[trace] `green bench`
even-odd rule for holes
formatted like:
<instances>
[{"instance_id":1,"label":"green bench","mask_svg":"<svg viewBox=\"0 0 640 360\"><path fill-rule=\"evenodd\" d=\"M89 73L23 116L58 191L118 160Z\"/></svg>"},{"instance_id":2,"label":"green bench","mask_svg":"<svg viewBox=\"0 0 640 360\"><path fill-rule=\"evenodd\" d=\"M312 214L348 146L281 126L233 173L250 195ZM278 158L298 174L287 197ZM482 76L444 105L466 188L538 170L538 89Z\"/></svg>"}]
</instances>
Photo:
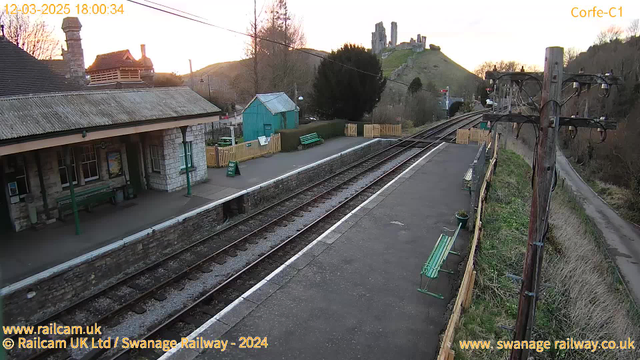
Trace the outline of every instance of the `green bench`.
<instances>
[{"instance_id":1,"label":"green bench","mask_svg":"<svg viewBox=\"0 0 640 360\"><path fill-rule=\"evenodd\" d=\"M111 200L114 195L112 190L109 185L105 185L84 190L75 191L76 204L79 209L83 207L88 211L91 211L91 207L98 204ZM72 204L70 195L60 197L56 198L59 215L60 220L64 220L64 215L72 211Z\"/></svg>"},{"instance_id":2,"label":"green bench","mask_svg":"<svg viewBox=\"0 0 640 360\"><path fill-rule=\"evenodd\" d=\"M461 228L461 224L459 224L453 235L449 236L444 231L440 236L427 261L422 268L420 282L419 292L433 296L440 299L444 299L443 295L431 292L427 288L431 280L436 279L441 271L449 273L453 273L452 270L443 269L442 266L447 258L448 254L460 255L459 253L451 250ZM454 231L444 227L445 231L451 232ZM424 279L426 277L426 284L424 280Z\"/></svg>"},{"instance_id":3,"label":"green bench","mask_svg":"<svg viewBox=\"0 0 640 360\"><path fill-rule=\"evenodd\" d=\"M307 145L313 144L317 142L323 143L323 140L316 132L299 137L302 146Z\"/></svg>"}]
</instances>

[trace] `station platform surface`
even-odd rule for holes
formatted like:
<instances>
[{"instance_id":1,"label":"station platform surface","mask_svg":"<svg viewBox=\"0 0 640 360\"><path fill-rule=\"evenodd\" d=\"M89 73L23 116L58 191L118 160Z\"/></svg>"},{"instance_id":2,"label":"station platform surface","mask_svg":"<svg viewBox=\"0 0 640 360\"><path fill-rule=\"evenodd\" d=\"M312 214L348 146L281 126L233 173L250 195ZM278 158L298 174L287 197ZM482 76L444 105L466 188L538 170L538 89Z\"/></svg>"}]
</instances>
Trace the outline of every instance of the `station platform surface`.
<instances>
[{"instance_id":1,"label":"station platform surface","mask_svg":"<svg viewBox=\"0 0 640 360\"><path fill-rule=\"evenodd\" d=\"M192 186L192 197L185 197L186 189L170 193L150 190L142 192L137 198L123 202L117 206L105 205L97 207L90 213L79 211L81 234L76 236L73 216L67 216L64 222L58 221L39 230L28 230L1 234L0 245L0 268L2 275L0 286L11 284L92 251L120 240L128 236L207 204L224 198L300 168L372 140L359 137L339 137L333 139L329 139L323 144L301 151L275 154L269 157L258 158L240 163L241 176L226 177L226 168L208 168L208 181Z\"/></svg>"},{"instance_id":2,"label":"station platform surface","mask_svg":"<svg viewBox=\"0 0 640 360\"><path fill-rule=\"evenodd\" d=\"M456 294L456 285L461 274L457 267L464 259L450 254L444 266L455 271L454 275L443 273L431 285L429 290L445 295L443 300L418 292L420 272L444 227L455 229L457 224L454 214L461 209L469 210L470 194L462 189L464 174L477 153L479 146L471 145L442 144L408 171L334 226L273 273L193 333L190 338L229 340L227 350L174 348L160 359L184 360L235 359L426 359L435 358L438 350L438 336L447 324L447 305ZM267 337L268 347L259 349L239 349L240 337ZM462 229L453 249L463 253L467 250L470 234Z\"/></svg>"}]
</instances>

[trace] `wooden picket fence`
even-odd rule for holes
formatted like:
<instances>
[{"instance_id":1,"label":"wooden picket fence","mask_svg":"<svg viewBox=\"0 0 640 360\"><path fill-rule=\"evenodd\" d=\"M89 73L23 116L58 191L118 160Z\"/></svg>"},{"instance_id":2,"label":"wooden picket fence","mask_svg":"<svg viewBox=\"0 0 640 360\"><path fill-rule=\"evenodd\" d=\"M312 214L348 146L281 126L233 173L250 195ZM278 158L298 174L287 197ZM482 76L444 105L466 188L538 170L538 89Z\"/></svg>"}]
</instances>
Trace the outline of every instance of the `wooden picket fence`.
<instances>
[{"instance_id":1,"label":"wooden picket fence","mask_svg":"<svg viewBox=\"0 0 640 360\"><path fill-rule=\"evenodd\" d=\"M479 195L474 232L469 254L464 274L448 324L443 337L437 360L453 360L455 355L454 351L450 348L452 347L456 328L459 322L463 310L467 310L471 304L474 284L475 283L476 271L474 268L474 262L477 245L482 236L482 217L484 209L484 205L488 190L488 184L491 180L496 166L498 151L498 141L489 142L487 149L493 152Z\"/></svg>"},{"instance_id":2,"label":"wooden picket fence","mask_svg":"<svg viewBox=\"0 0 640 360\"><path fill-rule=\"evenodd\" d=\"M207 146L206 150L207 162L207 167L226 167L230 160L243 161L263 156L263 155L276 153L281 151L281 134L273 134L268 144L266 145L260 145L259 141L255 140L227 147Z\"/></svg>"},{"instance_id":3,"label":"wooden picket fence","mask_svg":"<svg viewBox=\"0 0 640 360\"><path fill-rule=\"evenodd\" d=\"M383 136L401 136L402 132L401 125L383 124L364 124L364 138L375 138Z\"/></svg>"},{"instance_id":4,"label":"wooden picket fence","mask_svg":"<svg viewBox=\"0 0 640 360\"><path fill-rule=\"evenodd\" d=\"M470 131L467 129L458 129L456 132L456 143L459 144L468 144L470 135L469 134Z\"/></svg>"},{"instance_id":5,"label":"wooden picket fence","mask_svg":"<svg viewBox=\"0 0 640 360\"><path fill-rule=\"evenodd\" d=\"M484 130L476 128L469 129L458 129L456 133L456 144L467 144L471 142L475 142L479 143L484 142L488 143L491 142L490 134L489 130Z\"/></svg>"},{"instance_id":6,"label":"wooden picket fence","mask_svg":"<svg viewBox=\"0 0 640 360\"><path fill-rule=\"evenodd\" d=\"M357 124L345 124L345 136L350 137L357 137Z\"/></svg>"}]
</instances>

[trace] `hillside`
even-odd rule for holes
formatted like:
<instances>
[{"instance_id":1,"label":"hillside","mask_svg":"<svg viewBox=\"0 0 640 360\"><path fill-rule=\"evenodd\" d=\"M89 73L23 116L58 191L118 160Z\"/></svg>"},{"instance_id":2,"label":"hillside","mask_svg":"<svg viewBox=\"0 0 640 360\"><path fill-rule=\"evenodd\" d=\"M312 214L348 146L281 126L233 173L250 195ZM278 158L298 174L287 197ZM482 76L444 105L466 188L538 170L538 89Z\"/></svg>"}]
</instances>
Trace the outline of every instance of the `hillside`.
<instances>
[{"instance_id":1,"label":"hillside","mask_svg":"<svg viewBox=\"0 0 640 360\"><path fill-rule=\"evenodd\" d=\"M419 77L424 85L431 81L437 89L445 89L448 85L452 96L460 96L465 97L474 94L478 84L482 80L449 58L442 51L426 50L418 53L414 53L410 50L397 50L390 53L382 61L382 65L384 74L392 79L408 84L416 77ZM402 93L406 92L406 87L392 82L388 82L387 87L388 91ZM398 68L395 75L392 73Z\"/></svg>"},{"instance_id":2,"label":"hillside","mask_svg":"<svg viewBox=\"0 0 640 360\"><path fill-rule=\"evenodd\" d=\"M252 59L243 59L241 60L217 63L206 66L193 72L194 84L194 90L206 98L208 97L207 83L209 80L213 99L224 98L223 102L233 100L242 105L251 100L254 94L252 81L253 63ZM299 58L303 61L303 65L309 73L313 73L322 59L318 57L298 52ZM307 94L311 88L311 83L307 84L298 84L298 91L302 94ZM302 49L320 56L325 56L329 54L323 51L312 49ZM186 74L182 76L185 84L189 84L190 80L190 75ZM285 91L288 89L271 89L267 91Z\"/></svg>"},{"instance_id":3,"label":"hillside","mask_svg":"<svg viewBox=\"0 0 640 360\"><path fill-rule=\"evenodd\" d=\"M577 73L582 67L586 73L604 73L612 71L624 81L623 85L612 87L610 97L605 97L605 92L599 87L572 99L562 108L565 116L576 114L594 117L606 116L619 122L617 130L607 132L606 142L600 143L596 132L581 129L573 140L565 134L562 138L561 144L566 155L573 163L574 167L596 192L625 218L633 222L640 223L640 160L637 147L640 140L640 37L633 37L625 41L615 40L604 44L591 46L587 51L581 53L567 65L567 73ZM584 109L588 106L589 112L585 114ZM563 96L571 96L568 90Z\"/></svg>"}]
</instances>

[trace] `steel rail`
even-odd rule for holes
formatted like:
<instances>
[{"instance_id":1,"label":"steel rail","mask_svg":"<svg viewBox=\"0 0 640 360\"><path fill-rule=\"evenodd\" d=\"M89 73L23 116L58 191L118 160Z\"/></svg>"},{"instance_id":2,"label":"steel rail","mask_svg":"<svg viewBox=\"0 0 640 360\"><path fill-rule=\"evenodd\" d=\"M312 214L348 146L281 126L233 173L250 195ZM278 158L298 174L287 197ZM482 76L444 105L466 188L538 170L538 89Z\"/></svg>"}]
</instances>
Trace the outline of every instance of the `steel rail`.
<instances>
[{"instance_id":1,"label":"steel rail","mask_svg":"<svg viewBox=\"0 0 640 360\"><path fill-rule=\"evenodd\" d=\"M454 128L453 130L449 130L446 134L436 139L433 143L429 144L378 177L375 180L341 202L335 207L300 230L293 235L276 246L244 268L233 275L217 286L206 294L202 296L187 307L181 310L170 318L137 340L145 340L153 336L160 331L175 322L178 318L210 298L216 293L224 287L228 285L234 280L284 246L336 211L385 178L405 164L422 154L427 150L436 145L436 143L445 138L458 129ZM96 358L111 349L101 349L85 360ZM125 354L132 349L125 349L108 359L115 360ZM469 123L477 121L477 118L473 118ZM308 207L308 204L303 205Z\"/></svg>"},{"instance_id":2,"label":"steel rail","mask_svg":"<svg viewBox=\"0 0 640 360\"><path fill-rule=\"evenodd\" d=\"M37 323L36 326L52 322L74 308L98 297L120 285L126 286L125 282L129 281L142 274L160 266L170 260L223 232L244 223L267 210L272 208L315 187L363 164L403 143L411 143L412 139L431 136L458 124L472 117L477 116L477 112L462 115L459 117L403 138L399 142L368 156L361 160L338 172L316 182L300 190L285 198L267 206L240 220L219 229L212 234L169 255L135 272L93 295L81 300ZM120 305L115 309L93 321L95 323L100 323L121 313L142 300L161 291L165 286L186 277L193 271L207 262L213 259L232 247L239 244L260 231L280 221L286 217L342 186L356 178L406 151L411 146L406 146L370 166L367 167L327 190L306 201L293 209L253 230L219 249L212 254L200 260L139 294ZM41 358L58 349L47 349L24 358L30 360ZM462 126L478 120L474 119ZM68 335L65 339L74 337ZM448 136L446 135L436 141Z\"/></svg>"}]
</instances>

